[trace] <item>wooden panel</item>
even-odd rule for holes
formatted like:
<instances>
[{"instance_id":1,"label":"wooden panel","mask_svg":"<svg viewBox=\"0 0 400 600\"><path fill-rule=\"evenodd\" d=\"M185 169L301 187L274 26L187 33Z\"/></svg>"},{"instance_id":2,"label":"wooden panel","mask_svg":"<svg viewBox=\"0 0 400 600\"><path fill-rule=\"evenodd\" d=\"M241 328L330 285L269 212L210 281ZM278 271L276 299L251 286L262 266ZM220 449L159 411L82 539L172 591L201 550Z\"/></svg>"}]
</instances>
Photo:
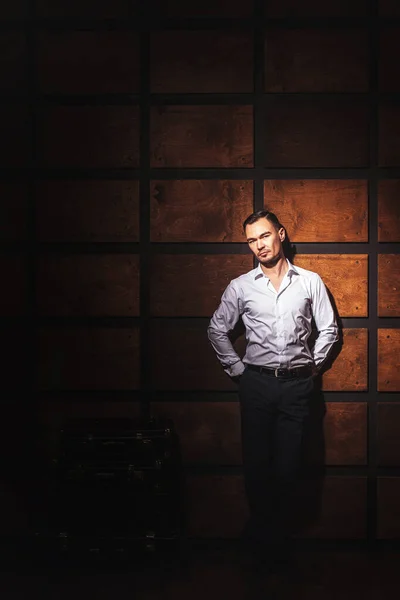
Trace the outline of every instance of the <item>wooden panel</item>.
<instances>
[{"instance_id":1,"label":"wooden panel","mask_svg":"<svg viewBox=\"0 0 400 600\"><path fill-rule=\"evenodd\" d=\"M151 286L150 309L152 316L211 316L218 306L223 292L231 280L253 268L253 261L251 255L169 255L157 254L152 257L151 268Z\"/></svg>"},{"instance_id":2,"label":"wooden panel","mask_svg":"<svg viewBox=\"0 0 400 600\"><path fill-rule=\"evenodd\" d=\"M45 255L39 258L37 273L37 303L39 313L43 315L78 315L101 316L139 316L139 257L134 255L122 254L112 255L75 255L65 256L55 255L51 256Z\"/></svg>"},{"instance_id":3,"label":"wooden panel","mask_svg":"<svg viewBox=\"0 0 400 600\"><path fill-rule=\"evenodd\" d=\"M48 108L43 120L43 135L42 158L44 165L55 167L139 167L139 108L132 106L60 106Z\"/></svg>"},{"instance_id":4,"label":"wooden panel","mask_svg":"<svg viewBox=\"0 0 400 600\"><path fill-rule=\"evenodd\" d=\"M340 539L361 539L366 537L366 515L367 477L326 477L321 483L319 488L313 482L305 481L303 485L303 493L300 511L309 512L311 522L304 530L301 537Z\"/></svg>"},{"instance_id":5,"label":"wooden panel","mask_svg":"<svg viewBox=\"0 0 400 600\"><path fill-rule=\"evenodd\" d=\"M367 12L368 0L352 0L351 2L344 0L325 0L323 3L319 0L301 0L301 3L297 0L265 0L265 6L266 16L273 17L321 17L360 16L366 16Z\"/></svg>"},{"instance_id":6,"label":"wooden panel","mask_svg":"<svg viewBox=\"0 0 400 600\"><path fill-rule=\"evenodd\" d=\"M352 92L367 91L368 85L368 47L367 31L359 29L340 30L336 29L271 29L267 30L265 41L265 92Z\"/></svg>"},{"instance_id":7,"label":"wooden panel","mask_svg":"<svg viewBox=\"0 0 400 600\"><path fill-rule=\"evenodd\" d=\"M363 465L367 464L367 403L331 402L327 402L324 423L325 450L326 452L325 461L327 465Z\"/></svg>"},{"instance_id":8,"label":"wooden panel","mask_svg":"<svg viewBox=\"0 0 400 600\"><path fill-rule=\"evenodd\" d=\"M0 32L0 92L19 92L23 91L26 80L25 56L26 46L25 35L21 32Z\"/></svg>"},{"instance_id":9,"label":"wooden panel","mask_svg":"<svg viewBox=\"0 0 400 600\"><path fill-rule=\"evenodd\" d=\"M400 74L398 62L398 58L400 51L400 43L399 39L400 31L400 27L381 27L380 32L379 66L379 87L382 92L400 92L400 85L399 78Z\"/></svg>"},{"instance_id":10,"label":"wooden panel","mask_svg":"<svg viewBox=\"0 0 400 600\"><path fill-rule=\"evenodd\" d=\"M229 93L252 92L253 88L253 67L252 63L253 45L252 34L236 32L230 33L225 33L218 31L176 31L153 32L151 48L151 91L157 93L216 93L220 92Z\"/></svg>"},{"instance_id":11,"label":"wooden panel","mask_svg":"<svg viewBox=\"0 0 400 600\"><path fill-rule=\"evenodd\" d=\"M28 10L28 0L14 0L11 2L2 2L0 5L0 18L2 19L13 18L11 19L18 18L22 18L27 16Z\"/></svg>"},{"instance_id":12,"label":"wooden panel","mask_svg":"<svg viewBox=\"0 0 400 600\"><path fill-rule=\"evenodd\" d=\"M368 201L367 182L360 180L266 180L264 184L264 205L278 215L280 220L285 226L292 242L368 242Z\"/></svg>"},{"instance_id":13,"label":"wooden panel","mask_svg":"<svg viewBox=\"0 0 400 600\"><path fill-rule=\"evenodd\" d=\"M24 326L1 327L0 332L2 344L1 365L2 390L12 393L17 392L26 388L30 390L31 382L31 370L32 356L30 353L31 332L24 323Z\"/></svg>"},{"instance_id":14,"label":"wooden panel","mask_svg":"<svg viewBox=\"0 0 400 600\"><path fill-rule=\"evenodd\" d=\"M0 183L0 241L21 241L27 238L27 211L28 207L27 192L26 186L12 183Z\"/></svg>"},{"instance_id":15,"label":"wooden panel","mask_svg":"<svg viewBox=\"0 0 400 600\"><path fill-rule=\"evenodd\" d=\"M265 148L265 166L270 167L360 167L368 165L368 114L366 101L360 98L330 97L321 98L279 96L269 96L266 101Z\"/></svg>"},{"instance_id":16,"label":"wooden panel","mask_svg":"<svg viewBox=\"0 0 400 600\"><path fill-rule=\"evenodd\" d=\"M253 181L227 180L222 181L210 180L186 180L166 181L152 181L150 194L151 204L151 242L244 242L244 235L242 229L242 224L245 219L253 210Z\"/></svg>"},{"instance_id":17,"label":"wooden panel","mask_svg":"<svg viewBox=\"0 0 400 600\"><path fill-rule=\"evenodd\" d=\"M157 14L166 17L202 18L207 17L224 17L228 18L247 17L251 16L253 11L253 0L248 0L246 3L241 0L191 0L191 3L186 0L168 0L168 3L163 0L150 0L152 8Z\"/></svg>"},{"instance_id":18,"label":"wooden panel","mask_svg":"<svg viewBox=\"0 0 400 600\"><path fill-rule=\"evenodd\" d=\"M215 355L207 336L208 319L196 320L157 320L153 319L151 323L150 339L151 355L150 365L152 387L157 390L237 390L237 386L223 370ZM245 346L244 336L241 336L235 346L240 356L244 356Z\"/></svg>"},{"instance_id":19,"label":"wooden panel","mask_svg":"<svg viewBox=\"0 0 400 600\"><path fill-rule=\"evenodd\" d=\"M385 16L400 16L400 4L399 6L398 0L378 0L379 7L379 11L380 15Z\"/></svg>"},{"instance_id":20,"label":"wooden panel","mask_svg":"<svg viewBox=\"0 0 400 600\"><path fill-rule=\"evenodd\" d=\"M377 528L378 538L383 539L398 539L400 536L400 513L399 509L400 501L400 477L378 477L378 524Z\"/></svg>"},{"instance_id":21,"label":"wooden panel","mask_svg":"<svg viewBox=\"0 0 400 600\"><path fill-rule=\"evenodd\" d=\"M399 359L400 353L400 329L393 329L387 328L378 330L378 391L386 392L395 391L400 391L400 363Z\"/></svg>"},{"instance_id":22,"label":"wooden panel","mask_svg":"<svg viewBox=\"0 0 400 600\"><path fill-rule=\"evenodd\" d=\"M1 134L0 155L0 164L2 168L9 167L25 167L29 157L28 134L28 115L26 106L14 103L13 105L0 104L0 130Z\"/></svg>"},{"instance_id":23,"label":"wooden panel","mask_svg":"<svg viewBox=\"0 0 400 600\"><path fill-rule=\"evenodd\" d=\"M38 354L39 358L38 373L38 385L40 390L89 390L107 390L136 389L139 384L139 328L102 329L96 328L80 328L71 326L67 329L62 328L42 329L39 333Z\"/></svg>"},{"instance_id":24,"label":"wooden panel","mask_svg":"<svg viewBox=\"0 0 400 600\"><path fill-rule=\"evenodd\" d=\"M160 416L172 418L181 442L183 460L186 464L238 465L242 462L241 455L240 411L238 402L152 402L151 407L151 414L156 417Z\"/></svg>"},{"instance_id":25,"label":"wooden panel","mask_svg":"<svg viewBox=\"0 0 400 600\"><path fill-rule=\"evenodd\" d=\"M72 17L77 16L81 17L104 18L131 16L140 15L142 0L113 0L111 3L110 0L68 0L68 3L63 0L36 0L37 12L39 16L45 16L64 17L68 16Z\"/></svg>"},{"instance_id":26,"label":"wooden panel","mask_svg":"<svg viewBox=\"0 0 400 600\"><path fill-rule=\"evenodd\" d=\"M400 108L398 103L393 99L380 107L379 124L379 165L383 167L398 166L400 165L400 146L398 142L400 135Z\"/></svg>"},{"instance_id":27,"label":"wooden panel","mask_svg":"<svg viewBox=\"0 0 400 600\"><path fill-rule=\"evenodd\" d=\"M117 31L67 31L45 32L41 33L38 42L38 75L39 87L42 92L49 93L87 94L94 93L133 93L139 91L140 69L139 44L138 35L133 32Z\"/></svg>"},{"instance_id":28,"label":"wooden panel","mask_svg":"<svg viewBox=\"0 0 400 600\"><path fill-rule=\"evenodd\" d=\"M0 268L2 284L0 298L0 316L23 315L27 310L27 295L28 291L27 286L28 282L27 271L27 262L25 257L14 255L0 255Z\"/></svg>"},{"instance_id":29,"label":"wooden panel","mask_svg":"<svg viewBox=\"0 0 400 600\"><path fill-rule=\"evenodd\" d=\"M378 446L378 465L400 466L400 403L395 403L378 403L378 417L377 424Z\"/></svg>"},{"instance_id":30,"label":"wooden panel","mask_svg":"<svg viewBox=\"0 0 400 600\"><path fill-rule=\"evenodd\" d=\"M245 524L248 515L243 480L241 476L233 475L228 476L220 475L193 475L187 478L187 502L188 512L187 519L189 536L205 538L232 538L239 537Z\"/></svg>"},{"instance_id":31,"label":"wooden panel","mask_svg":"<svg viewBox=\"0 0 400 600\"><path fill-rule=\"evenodd\" d=\"M381 180L378 184L378 240L381 242L400 242L400 179L394 180Z\"/></svg>"},{"instance_id":32,"label":"wooden panel","mask_svg":"<svg viewBox=\"0 0 400 600\"><path fill-rule=\"evenodd\" d=\"M368 388L368 329L354 328L356 329L344 329L343 334L342 347L339 346L340 352L334 361L332 367L323 374L323 391L366 391Z\"/></svg>"},{"instance_id":33,"label":"wooden panel","mask_svg":"<svg viewBox=\"0 0 400 600\"><path fill-rule=\"evenodd\" d=\"M382 317L391 317L400 316L400 254L382 254L378 256L378 315Z\"/></svg>"},{"instance_id":34,"label":"wooden panel","mask_svg":"<svg viewBox=\"0 0 400 600\"><path fill-rule=\"evenodd\" d=\"M251 106L183 106L175 106L153 107L151 111L151 167L253 167L253 115Z\"/></svg>"},{"instance_id":35,"label":"wooden panel","mask_svg":"<svg viewBox=\"0 0 400 600\"><path fill-rule=\"evenodd\" d=\"M300 254L295 257L295 264L301 267L318 273L322 278L326 286L332 295L340 316L344 317L353 316L362 317L367 316L368 306L367 299L368 287L367 289L368 275L368 255L352 254L312 255Z\"/></svg>"},{"instance_id":36,"label":"wooden panel","mask_svg":"<svg viewBox=\"0 0 400 600\"><path fill-rule=\"evenodd\" d=\"M37 236L40 241L53 242L135 242L139 240L139 181L126 181L112 180L90 181L80 180L74 181L58 180L38 182L36 190L36 225Z\"/></svg>"}]
</instances>

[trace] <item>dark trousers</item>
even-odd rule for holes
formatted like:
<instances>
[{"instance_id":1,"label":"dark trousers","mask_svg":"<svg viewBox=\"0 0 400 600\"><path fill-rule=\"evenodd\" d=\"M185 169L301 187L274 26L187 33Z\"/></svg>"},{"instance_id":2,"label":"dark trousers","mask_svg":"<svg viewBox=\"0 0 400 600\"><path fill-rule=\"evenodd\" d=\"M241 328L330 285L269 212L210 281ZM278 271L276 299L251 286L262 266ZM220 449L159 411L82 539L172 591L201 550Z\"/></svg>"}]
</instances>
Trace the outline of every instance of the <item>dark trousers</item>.
<instances>
[{"instance_id":1,"label":"dark trousers","mask_svg":"<svg viewBox=\"0 0 400 600\"><path fill-rule=\"evenodd\" d=\"M313 377L290 379L278 378L247 369L240 378L239 389L241 412L243 467L246 492L250 513L250 518L244 534L247 538L273 551L278 545L284 544L290 534L297 508L293 496L298 480L302 443L306 422L309 412L310 399L314 386Z\"/></svg>"}]
</instances>

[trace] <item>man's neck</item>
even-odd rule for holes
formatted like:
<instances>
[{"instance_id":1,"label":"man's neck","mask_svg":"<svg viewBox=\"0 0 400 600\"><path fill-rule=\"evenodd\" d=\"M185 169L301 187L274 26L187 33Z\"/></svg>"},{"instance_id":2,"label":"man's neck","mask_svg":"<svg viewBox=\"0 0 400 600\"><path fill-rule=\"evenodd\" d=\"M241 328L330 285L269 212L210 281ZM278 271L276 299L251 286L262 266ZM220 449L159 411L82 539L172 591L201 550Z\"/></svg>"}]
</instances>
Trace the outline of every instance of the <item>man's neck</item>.
<instances>
[{"instance_id":1,"label":"man's neck","mask_svg":"<svg viewBox=\"0 0 400 600\"><path fill-rule=\"evenodd\" d=\"M288 266L286 258L282 255L277 262L273 265L269 267L261 264L261 268L264 274L271 279L280 279L285 275L288 270Z\"/></svg>"}]
</instances>

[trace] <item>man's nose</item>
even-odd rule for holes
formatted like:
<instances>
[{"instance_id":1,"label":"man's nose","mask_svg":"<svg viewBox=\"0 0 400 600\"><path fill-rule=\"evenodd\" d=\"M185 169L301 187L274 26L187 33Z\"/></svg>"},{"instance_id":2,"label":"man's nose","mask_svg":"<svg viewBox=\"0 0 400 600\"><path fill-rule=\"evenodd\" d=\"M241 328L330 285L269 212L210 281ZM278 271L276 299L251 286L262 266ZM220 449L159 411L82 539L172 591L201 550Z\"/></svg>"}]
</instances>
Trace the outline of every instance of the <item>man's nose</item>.
<instances>
[{"instance_id":1,"label":"man's nose","mask_svg":"<svg viewBox=\"0 0 400 600\"><path fill-rule=\"evenodd\" d=\"M257 242L257 249L260 249L264 247L264 243L263 239L258 239Z\"/></svg>"}]
</instances>

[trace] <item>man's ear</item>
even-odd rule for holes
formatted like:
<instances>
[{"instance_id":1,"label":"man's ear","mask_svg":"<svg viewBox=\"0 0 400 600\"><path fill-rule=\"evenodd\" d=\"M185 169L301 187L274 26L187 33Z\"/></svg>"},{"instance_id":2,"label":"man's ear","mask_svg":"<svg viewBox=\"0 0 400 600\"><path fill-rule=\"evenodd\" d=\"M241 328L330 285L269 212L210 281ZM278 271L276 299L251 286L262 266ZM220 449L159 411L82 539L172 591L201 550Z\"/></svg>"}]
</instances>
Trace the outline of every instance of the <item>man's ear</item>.
<instances>
[{"instance_id":1,"label":"man's ear","mask_svg":"<svg viewBox=\"0 0 400 600\"><path fill-rule=\"evenodd\" d=\"M279 230L279 235L281 242L283 242L286 236L286 232L284 228L282 226Z\"/></svg>"}]
</instances>

